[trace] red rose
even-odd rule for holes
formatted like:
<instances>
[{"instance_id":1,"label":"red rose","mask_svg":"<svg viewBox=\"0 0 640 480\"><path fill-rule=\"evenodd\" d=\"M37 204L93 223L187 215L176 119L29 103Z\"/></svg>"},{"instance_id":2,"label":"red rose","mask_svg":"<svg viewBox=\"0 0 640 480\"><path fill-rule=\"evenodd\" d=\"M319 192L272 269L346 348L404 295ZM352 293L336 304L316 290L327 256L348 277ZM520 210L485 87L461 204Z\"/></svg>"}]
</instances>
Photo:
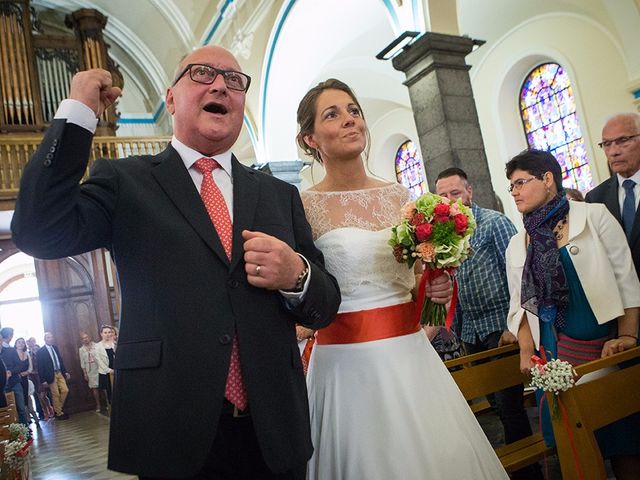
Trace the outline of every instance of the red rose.
<instances>
[{"instance_id":1,"label":"red rose","mask_svg":"<svg viewBox=\"0 0 640 480\"><path fill-rule=\"evenodd\" d=\"M437 217L444 216L448 216L450 208L448 204L440 203L434 207L434 215Z\"/></svg>"},{"instance_id":2,"label":"red rose","mask_svg":"<svg viewBox=\"0 0 640 480\"><path fill-rule=\"evenodd\" d=\"M417 226L415 230L416 237L419 243L420 242L426 241L431 234L432 232L432 225L429 223L424 223L422 224Z\"/></svg>"},{"instance_id":3,"label":"red rose","mask_svg":"<svg viewBox=\"0 0 640 480\"><path fill-rule=\"evenodd\" d=\"M416 212L413 216L410 222L412 225L416 226L425 223L426 219L424 214Z\"/></svg>"},{"instance_id":4,"label":"red rose","mask_svg":"<svg viewBox=\"0 0 640 480\"><path fill-rule=\"evenodd\" d=\"M468 221L467 217L463 214L459 214L454 216L453 221L454 219L455 228L456 232L460 234L463 234L466 230L468 226Z\"/></svg>"}]
</instances>

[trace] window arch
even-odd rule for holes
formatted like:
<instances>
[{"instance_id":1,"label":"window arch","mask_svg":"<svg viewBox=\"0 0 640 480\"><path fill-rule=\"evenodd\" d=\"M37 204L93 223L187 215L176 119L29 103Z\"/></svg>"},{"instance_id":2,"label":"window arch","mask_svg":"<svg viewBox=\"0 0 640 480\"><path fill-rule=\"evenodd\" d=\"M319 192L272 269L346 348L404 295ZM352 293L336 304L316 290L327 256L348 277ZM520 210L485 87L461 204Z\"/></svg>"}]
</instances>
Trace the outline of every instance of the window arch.
<instances>
[{"instance_id":1,"label":"window arch","mask_svg":"<svg viewBox=\"0 0 640 480\"><path fill-rule=\"evenodd\" d=\"M558 63L545 63L533 69L525 79L520 92L520 110L528 145L532 148L549 151L554 155L562 167L563 177L563 186L585 191L590 190L593 186L593 180L582 133L576 110L576 104L570 80L564 69Z\"/></svg>"},{"instance_id":2,"label":"window arch","mask_svg":"<svg viewBox=\"0 0 640 480\"><path fill-rule=\"evenodd\" d=\"M395 160L395 168L397 181L405 186L410 190L416 198L428 191L425 169L419 152L415 143L411 140L407 140L397 149Z\"/></svg>"}]
</instances>

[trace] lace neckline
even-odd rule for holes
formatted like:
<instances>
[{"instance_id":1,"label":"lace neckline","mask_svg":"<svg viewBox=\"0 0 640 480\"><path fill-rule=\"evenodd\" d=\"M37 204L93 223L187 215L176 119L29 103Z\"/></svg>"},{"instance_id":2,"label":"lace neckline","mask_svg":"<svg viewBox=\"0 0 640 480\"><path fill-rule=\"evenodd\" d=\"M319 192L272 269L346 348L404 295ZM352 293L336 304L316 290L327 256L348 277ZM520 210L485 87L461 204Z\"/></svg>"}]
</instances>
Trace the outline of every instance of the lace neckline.
<instances>
[{"instance_id":1,"label":"lace neckline","mask_svg":"<svg viewBox=\"0 0 640 480\"><path fill-rule=\"evenodd\" d=\"M388 183L388 184L380 186L364 188L361 189L345 190L321 191L308 189L303 193L314 194L338 195L345 194L352 194L365 193L372 192L376 190L387 189L394 187L398 184L392 183Z\"/></svg>"}]
</instances>

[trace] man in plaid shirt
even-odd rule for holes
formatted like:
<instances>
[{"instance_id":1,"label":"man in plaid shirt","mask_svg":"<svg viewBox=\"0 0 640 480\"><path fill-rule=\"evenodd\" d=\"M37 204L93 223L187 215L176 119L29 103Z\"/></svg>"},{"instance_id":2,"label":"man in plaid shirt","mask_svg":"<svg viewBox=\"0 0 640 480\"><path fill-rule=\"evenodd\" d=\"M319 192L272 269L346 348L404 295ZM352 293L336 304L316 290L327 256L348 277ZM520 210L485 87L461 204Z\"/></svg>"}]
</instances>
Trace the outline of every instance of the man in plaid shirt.
<instances>
[{"instance_id":1,"label":"man in plaid shirt","mask_svg":"<svg viewBox=\"0 0 640 480\"><path fill-rule=\"evenodd\" d=\"M452 200L460 199L463 203L471 208L477 223L477 230L471 238L472 255L463 263L456 273L458 284L458 297L454 325L464 344L467 354L477 353L510 343L516 343L517 339L507 330L506 323L510 297L507 282L505 262L505 253L510 239L516 232L516 228L507 217L496 211L483 208L472 202L473 191L465 172L458 168L448 168L439 174L436 181L436 193ZM532 433L528 417L523 405L523 386L520 385L495 393L495 403L504 429L505 443L511 443L528 436ZM542 479L541 472L537 464L514 473L513 479Z\"/></svg>"}]
</instances>

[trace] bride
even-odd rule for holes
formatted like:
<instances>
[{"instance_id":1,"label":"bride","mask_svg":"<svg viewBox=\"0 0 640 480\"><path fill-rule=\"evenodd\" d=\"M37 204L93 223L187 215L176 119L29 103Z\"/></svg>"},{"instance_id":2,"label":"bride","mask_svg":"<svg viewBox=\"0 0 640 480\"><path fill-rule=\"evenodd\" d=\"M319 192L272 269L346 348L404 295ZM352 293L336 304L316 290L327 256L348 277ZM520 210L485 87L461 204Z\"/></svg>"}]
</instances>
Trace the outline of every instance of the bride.
<instances>
[{"instance_id":1,"label":"bride","mask_svg":"<svg viewBox=\"0 0 640 480\"><path fill-rule=\"evenodd\" d=\"M312 227L315 243L324 253L327 268L338 280L343 298L338 317L329 327L318 332L308 371L308 382L314 454L308 465L309 480L467 479L494 479L508 478L494 451L452 378L415 319L411 292L415 285L415 277L405 264L396 263L388 243L391 226L399 221L401 208L410 198L409 191L399 184L382 182L367 175L362 159L369 142L369 133L359 103L350 88L339 80L329 79L310 90L301 101L297 114L300 132L297 138L299 146L325 167L326 175L323 180L302 194L306 215ZM450 296L450 281L441 276L427 292L434 300L444 304Z\"/></svg>"}]
</instances>

